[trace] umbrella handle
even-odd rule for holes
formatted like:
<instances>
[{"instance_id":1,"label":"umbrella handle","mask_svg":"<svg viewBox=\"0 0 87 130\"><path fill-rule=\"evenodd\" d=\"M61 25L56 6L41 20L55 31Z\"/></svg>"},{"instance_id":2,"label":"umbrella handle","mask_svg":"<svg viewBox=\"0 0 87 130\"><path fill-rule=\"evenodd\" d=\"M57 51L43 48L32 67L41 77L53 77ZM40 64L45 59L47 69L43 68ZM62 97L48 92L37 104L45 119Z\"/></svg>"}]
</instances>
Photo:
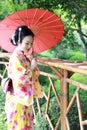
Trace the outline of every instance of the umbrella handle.
<instances>
[{"instance_id":1,"label":"umbrella handle","mask_svg":"<svg viewBox=\"0 0 87 130\"><path fill-rule=\"evenodd\" d=\"M34 57L34 48L32 46L32 53L31 53Z\"/></svg>"},{"instance_id":2,"label":"umbrella handle","mask_svg":"<svg viewBox=\"0 0 87 130\"><path fill-rule=\"evenodd\" d=\"M32 53L31 53L33 57L34 58L38 57L37 56L35 52L33 46L32 49Z\"/></svg>"}]
</instances>

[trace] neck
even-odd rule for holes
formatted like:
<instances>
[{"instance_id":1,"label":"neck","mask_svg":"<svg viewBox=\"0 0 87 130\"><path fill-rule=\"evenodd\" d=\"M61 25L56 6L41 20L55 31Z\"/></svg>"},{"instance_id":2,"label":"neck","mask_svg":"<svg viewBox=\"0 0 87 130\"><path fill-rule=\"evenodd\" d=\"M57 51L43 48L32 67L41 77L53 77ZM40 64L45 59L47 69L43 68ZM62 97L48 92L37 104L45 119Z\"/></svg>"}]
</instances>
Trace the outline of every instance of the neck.
<instances>
[{"instance_id":1,"label":"neck","mask_svg":"<svg viewBox=\"0 0 87 130\"><path fill-rule=\"evenodd\" d=\"M18 49L23 52L25 51L19 46L18 45Z\"/></svg>"}]
</instances>

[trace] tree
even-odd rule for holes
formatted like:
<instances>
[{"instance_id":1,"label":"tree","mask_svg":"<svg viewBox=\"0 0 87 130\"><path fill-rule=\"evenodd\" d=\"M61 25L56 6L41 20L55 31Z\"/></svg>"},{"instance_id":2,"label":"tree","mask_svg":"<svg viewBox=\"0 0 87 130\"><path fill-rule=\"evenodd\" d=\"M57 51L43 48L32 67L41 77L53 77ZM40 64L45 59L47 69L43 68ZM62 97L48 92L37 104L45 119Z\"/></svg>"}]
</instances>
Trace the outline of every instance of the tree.
<instances>
[{"instance_id":1,"label":"tree","mask_svg":"<svg viewBox=\"0 0 87 130\"><path fill-rule=\"evenodd\" d=\"M17 10L23 9L26 8L41 8L48 9L54 12L59 15L62 19L65 25L65 29L64 38L66 38L68 42L69 41L71 37L68 36L74 33L73 32L77 31L76 32L78 33L81 40L82 41L85 48L87 51L87 29L83 29L82 24L82 23L86 24L87 20L87 1L85 0L39 0L41 1L37 0L5 0L0 3L0 10L1 8L0 15L0 19L2 19L9 14ZM68 44L69 47L71 41L66 43ZM86 61L87 59L87 52L86 54ZM73 44L72 45L73 47Z\"/></svg>"},{"instance_id":2,"label":"tree","mask_svg":"<svg viewBox=\"0 0 87 130\"><path fill-rule=\"evenodd\" d=\"M87 59L87 29L83 30L85 29L82 29L82 23L83 21L85 25L87 21L87 1L85 0L71 0L73 1L67 0L68 1L62 0L60 4L61 4L61 10L65 11L67 12L65 17L69 20L66 21L71 24L67 26L66 32L65 36L67 34L69 30L73 32L73 31L77 31L78 35L79 33L80 38L82 41L86 50L86 61Z\"/></svg>"}]
</instances>

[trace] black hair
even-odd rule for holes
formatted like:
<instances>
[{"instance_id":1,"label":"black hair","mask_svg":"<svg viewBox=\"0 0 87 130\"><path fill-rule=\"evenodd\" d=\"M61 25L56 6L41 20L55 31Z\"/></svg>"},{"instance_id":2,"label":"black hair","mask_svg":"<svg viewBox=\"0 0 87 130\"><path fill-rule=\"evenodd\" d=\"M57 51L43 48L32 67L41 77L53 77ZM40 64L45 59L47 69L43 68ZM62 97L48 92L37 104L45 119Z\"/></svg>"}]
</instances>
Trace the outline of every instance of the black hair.
<instances>
[{"instance_id":1,"label":"black hair","mask_svg":"<svg viewBox=\"0 0 87 130\"><path fill-rule=\"evenodd\" d=\"M19 26L16 30L11 39L11 43L16 46L18 45L18 41L21 43L24 37L26 36L30 36L34 37L34 33L31 31L32 30L27 27L28 26L22 25L24 26Z\"/></svg>"}]
</instances>

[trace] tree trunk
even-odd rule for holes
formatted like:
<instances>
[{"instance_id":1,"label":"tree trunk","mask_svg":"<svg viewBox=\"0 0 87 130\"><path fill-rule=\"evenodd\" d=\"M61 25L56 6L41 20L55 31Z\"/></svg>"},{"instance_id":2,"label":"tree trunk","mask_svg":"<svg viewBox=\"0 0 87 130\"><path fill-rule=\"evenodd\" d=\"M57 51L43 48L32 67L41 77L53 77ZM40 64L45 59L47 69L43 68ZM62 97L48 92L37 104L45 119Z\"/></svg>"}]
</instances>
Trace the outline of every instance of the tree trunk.
<instances>
[{"instance_id":1,"label":"tree trunk","mask_svg":"<svg viewBox=\"0 0 87 130\"><path fill-rule=\"evenodd\" d=\"M20 0L18 0L18 4L20 4Z\"/></svg>"},{"instance_id":2,"label":"tree trunk","mask_svg":"<svg viewBox=\"0 0 87 130\"><path fill-rule=\"evenodd\" d=\"M86 62L87 60L87 48L85 46L84 50L86 58Z\"/></svg>"},{"instance_id":3,"label":"tree trunk","mask_svg":"<svg viewBox=\"0 0 87 130\"><path fill-rule=\"evenodd\" d=\"M86 60L87 62L87 43L84 37L80 32L79 34L80 38L82 41L85 47L85 50ZM77 24L78 25L78 29L82 32L81 22L79 20Z\"/></svg>"}]
</instances>

